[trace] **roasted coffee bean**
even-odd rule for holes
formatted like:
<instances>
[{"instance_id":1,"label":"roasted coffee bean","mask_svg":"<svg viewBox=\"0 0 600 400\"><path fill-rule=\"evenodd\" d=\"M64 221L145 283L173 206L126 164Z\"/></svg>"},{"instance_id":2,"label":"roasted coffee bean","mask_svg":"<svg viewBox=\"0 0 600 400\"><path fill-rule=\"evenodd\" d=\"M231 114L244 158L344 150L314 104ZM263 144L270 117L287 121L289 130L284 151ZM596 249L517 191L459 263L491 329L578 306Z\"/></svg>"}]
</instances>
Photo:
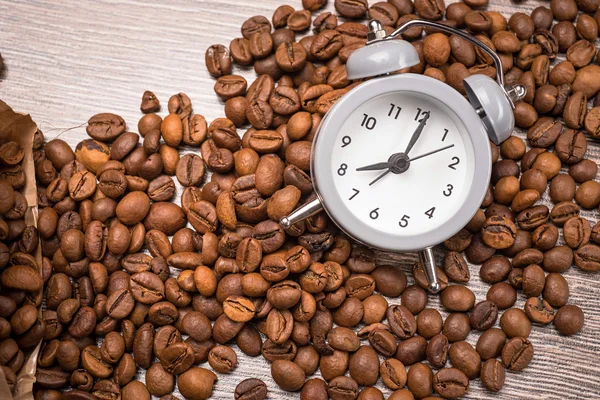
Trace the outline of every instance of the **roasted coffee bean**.
<instances>
[{"instance_id":1,"label":"roasted coffee bean","mask_svg":"<svg viewBox=\"0 0 600 400\"><path fill-rule=\"evenodd\" d=\"M205 166L203 160L198 155L192 154L187 154L181 158L177 164L176 176L179 182L185 187L192 186L198 186L204 178L205 170Z\"/></svg>"},{"instance_id":2,"label":"roasted coffee bean","mask_svg":"<svg viewBox=\"0 0 600 400\"><path fill-rule=\"evenodd\" d=\"M423 398L429 396L433 393L433 373L430 367L423 363L419 363L412 366L409 370L407 376L407 386L411 393L412 393L418 398Z\"/></svg>"},{"instance_id":3,"label":"roasted coffee bean","mask_svg":"<svg viewBox=\"0 0 600 400\"><path fill-rule=\"evenodd\" d=\"M593 244L586 244L581 247L575 252L575 263L581 270L586 271L594 272L600 270L600 247Z\"/></svg>"},{"instance_id":4,"label":"roasted coffee bean","mask_svg":"<svg viewBox=\"0 0 600 400\"><path fill-rule=\"evenodd\" d=\"M231 71L231 60L229 50L225 46L219 45L214 45L209 47L206 51L205 58L205 62L208 70L211 75L215 77L220 77L224 75L228 75Z\"/></svg>"},{"instance_id":5,"label":"roasted coffee bean","mask_svg":"<svg viewBox=\"0 0 600 400\"><path fill-rule=\"evenodd\" d=\"M264 400L267 395L267 387L265 383L261 380L253 378L249 378L240 382L236 387L234 394L234 398L237 400Z\"/></svg>"},{"instance_id":6,"label":"roasted coffee bean","mask_svg":"<svg viewBox=\"0 0 600 400\"><path fill-rule=\"evenodd\" d=\"M334 4L336 9L340 15L349 18L359 18L363 17L366 13L368 8L368 4L366 0L358 0L354 1L348 0L336 0Z\"/></svg>"},{"instance_id":7,"label":"roasted coffee bean","mask_svg":"<svg viewBox=\"0 0 600 400\"><path fill-rule=\"evenodd\" d=\"M271 367L271 373L275 382L281 388L288 391L296 391L301 389L304 384L305 378L305 373L298 365L290 361L282 360L275 360Z\"/></svg>"},{"instance_id":8,"label":"roasted coffee bean","mask_svg":"<svg viewBox=\"0 0 600 400\"><path fill-rule=\"evenodd\" d=\"M468 390L470 385L469 380L463 372L455 368L443 368L433 377L433 385L435 392L441 395L442 397L447 398L462 397Z\"/></svg>"},{"instance_id":9,"label":"roasted coffee bean","mask_svg":"<svg viewBox=\"0 0 600 400\"><path fill-rule=\"evenodd\" d=\"M393 333L401 339L407 339L411 337L416 333L417 327L417 322L409 309L401 305L400 306L396 305L389 308L387 312L387 318Z\"/></svg>"},{"instance_id":10,"label":"roasted coffee bean","mask_svg":"<svg viewBox=\"0 0 600 400\"><path fill-rule=\"evenodd\" d=\"M476 304L473 308L470 319L471 325L474 329L481 330L485 330L491 328L495 323L498 316L498 308L495 303L488 300Z\"/></svg>"},{"instance_id":11,"label":"roasted coffee bean","mask_svg":"<svg viewBox=\"0 0 600 400\"><path fill-rule=\"evenodd\" d=\"M198 367L192 367L187 371L180 375L177 380L177 386L180 392L185 398L194 399L206 399L210 398L213 392L213 388L214 384L218 377L210 370Z\"/></svg>"},{"instance_id":12,"label":"roasted coffee bean","mask_svg":"<svg viewBox=\"0 0 600 400\"><path fill-rule=\"evenodd\" d=\"M107 113L98 114L89 119L86 129L87 134L94 139L105 142L112 142L125 131L126 127L124 120L118 115Z\"/></svg>"},{"instance_id":13,"label":"roasted coffee bean","mask_svg":"<svg viewBox=\"0 0 600 400\"><path fill-rule=\"evenodd\" d=\"M532 360L534 351L533 346L528 340L524 338L517 337L508 341L503 347L501 356L503 365L512 371L522 371Z\"/></svg>"},{"instance_id":14,"label":"roasted coffee bean","mask_svg":"<svg viewBox=\"0 0 600 400\"><path fill-rule=\"evenodd\" d=\"M501 329L495 328L490 328L482 333L480 337L477 342L476 349L482 360L486 360L495 358L500 356L503 347L506 342L506 335Z\"/></svg>"},{"instance_id":15,"label":"roasted coffee bean","mask_svg":"<svg viewBox=\"0 0 600 400\"><path fill-rule=\"evenodd\" d=\"M542 324L547 324L551 322L554 318L554 311L552 307L544 300L540 299L536 297L531 297L526 301L524 308L525 312L531 321Z\"/></svg>"},{"instance_id":16,"label":"roasted coffee bean","mask_svg":"<svg viewBox=\"0 0 600 400\"><path fill-rule=\"evenodd\" d=\"M443 265L444 271L450 280L463 283L468 282L470 278L470 273L466 262L461 254L456 252L448 252L444 258Z\"/></svg>"}]
</instances>

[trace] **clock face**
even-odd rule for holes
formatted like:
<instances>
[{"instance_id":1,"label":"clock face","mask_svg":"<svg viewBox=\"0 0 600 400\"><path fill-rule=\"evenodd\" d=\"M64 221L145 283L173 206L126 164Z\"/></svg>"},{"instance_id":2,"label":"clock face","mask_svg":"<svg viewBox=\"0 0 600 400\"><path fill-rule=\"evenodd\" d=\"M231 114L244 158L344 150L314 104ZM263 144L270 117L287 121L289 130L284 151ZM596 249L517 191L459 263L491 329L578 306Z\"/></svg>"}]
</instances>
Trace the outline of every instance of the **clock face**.
<instances>
[{"instance_id":1,"label":"clock face","mask_svg":"<svg viewBox=\"0 0 600 400\"><path fill-rule=\"evenodd\" d=\"M399 236L409 236L431 232L442 226L457 213L469 194L475 172L473 147L469 133L457 115L446 105L436 98L414 91L393 91L375 97L358 106L343 123L337 134L331 153L331 168L333 172L333 185L342 202L339 206L347 208L359 221L377 231Z\"/></svg>"}]
</instances>

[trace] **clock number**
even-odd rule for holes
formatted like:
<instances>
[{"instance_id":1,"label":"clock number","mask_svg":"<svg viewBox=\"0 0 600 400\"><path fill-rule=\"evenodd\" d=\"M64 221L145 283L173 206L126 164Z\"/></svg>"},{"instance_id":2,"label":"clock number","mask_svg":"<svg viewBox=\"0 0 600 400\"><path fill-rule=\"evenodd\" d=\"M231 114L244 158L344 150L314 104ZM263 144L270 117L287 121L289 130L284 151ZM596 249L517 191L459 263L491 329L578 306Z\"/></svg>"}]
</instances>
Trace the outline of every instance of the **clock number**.
<instances>
[{"instance_id":1,"label":"clock number","mask_svg":"<svg viewBox=\"0 0 600 400\"><path fill-rule=\"evenodd\" d=\"M444 129L444 134L442 138L442 142L444 142L447 135L449 131L447 130L449 129Z\"/></svg>"},{"instance_id":2,"label":"clock number","mask_svg":"<svg viewBox=\"0 0 600 400\"><path fill-rule=\"evenodd\" d=\"M405 214L399 222L399 226L403 228L404 228L408 226L408 219L410 219L410 216L406 215Z\"/></svg>"},{"instance_id":3,"label":"clock number","mask_svg":"<svg viewBox=\"0 0 600 400\"><path fill-rule=\"evenodd\" d=\"M427 210L424 214L428 216L430 220L432 217L433 219L433 214L435 210L435 207L430 208L432 209Z\"/></svg>"},{"instance_id":4,"label":"clock number","mask_svg":"<svg viewBox=\"0 0 600 400\"><path fill-rule=\"evenodd\" d=\"M342 141L342 148L343 148L349 145L351 142L352 141L350 137L348 136L343 136Z\"/></svg>"},{"instance_id":5,"label":"clock number","mask_svg":"<svg viewBox=\"0 0 600 400\"><path fill-rule=\"evenodd\" d=\"M364 116L363 120L361 124L362 127L366 127L368 130L372 130L375 128L377 120L373 117L370 117L366 114L364 114Z\"/></svg>"},{"instance_id":6,"label":"clock number","mask_svg":"<svg viewBox=\"0 0 600 400\"><path fill-rule=\"evenodd\" d=\"M449 184L447 186L447 190L444 190L443 192L444 196L449 197L451 196L453 188L453 185Z\"/></svg>"},{"instance_id":7,"label":"clock number","mask_svg":"<svg viewBox=\"0 0 600 400\"><path fill-rule=\"evenodd\" d=\"M377 209L372 210L369 215L371 219L375 220L379 217L379 213L378 212L379 208L375 208Z\"/></svg>"},{"instance_id":8,"label":"clock number","mask_svg":"<svg viewBox=\"0 0 600 400\"><path fill-rule=\"evenodd\" d=\"M343 176L345 175L348 167L347 164L343 163L342 163L337 171L338 175Z\"/></svg>"},{"instance_id":9,"label":"clock number","mask_svg":"<svg viewBox=\"0 0 600 400\"><path fill-rule=\"evenodd\" d=\"M452 157L453 163L449 164L448 167L454 170L456 170L455 166L459 164L460 163L460 159L457 157Z\"/></svg>"},{"instance_id":10,"label":"clock number","mask_svg":"<svg viewBox=\"0 0 600 400\"><path fill-rule=\"evenodd\" d=\"M360 191L354 188L352 189L355 193L348 199L351 200L355 197L360 193Z\"/></svg>"},{"instance_id":11,"label":"clock number","mask_svg":"<svg viewBox=\"0 0 600 400\"><path fill-rule=\"evenodd\" d=\"M416 121L421 117L419 116L424 116L425 114L429 115L431 113L428 111L424 111L420 108L417 107L417 113L414 119Z\"/></svg>"},{"instance_id":12,"label":"clock number","mask_svg":"<svg viewBox=\"0 0 600 400\"><path fill-rule=\"evenodd\" d=\"M396 104L391 103L390 105L391 107L389 113L388 112L388 117L390 117L394 114L394 110L397 110L395 114L394 119L397 120L402 109L401 107L394 105Z\"/></svg>"}]
</instances>

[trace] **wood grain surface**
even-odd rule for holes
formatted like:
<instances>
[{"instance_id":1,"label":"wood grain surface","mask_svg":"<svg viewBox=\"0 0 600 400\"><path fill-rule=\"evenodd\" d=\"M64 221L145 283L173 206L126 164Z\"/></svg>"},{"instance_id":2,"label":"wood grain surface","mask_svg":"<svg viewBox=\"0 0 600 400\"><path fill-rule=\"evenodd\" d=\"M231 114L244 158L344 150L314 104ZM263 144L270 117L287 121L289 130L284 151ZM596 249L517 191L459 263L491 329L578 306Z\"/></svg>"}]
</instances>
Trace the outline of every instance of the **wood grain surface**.
<instances>
[{"instance_id":1,"label":"wood grain surface","mask_svg":"<svg viewBox=\"0 0 600 400\"><path fill-rule=\"evenodd\" d=\"M0 1L0 51L8 68L0 77L0 97L16 110L30 113L49 139L60 135L72 146L86 137L84 125L90 116L100 112L113 112L122 116L134 132L140 115L139 106L143 90L152 90L162 102L164 117L169 96L183 90L192 100L195 112L204 115L209 122L224 115L222 103L213 92L214 81L207 72L204 63L204 52L209 45L220 43L227 45L234 38L240 36L240 25L250 16L261 14L270 18L276 7L284 3L276 0L246 1L225 0L221 1L195 0L176 1L104 0L55 1L51 0ZM487 392L478 380L472 381L468 399L600 399L600 274L587 274L573 266L565 275L570 285L570 302L584 309L586 322L582 332L574 337L563 337L551 326L535 326L530 337L535 349L534 361L522 373L507 373L505 388L498 395ZM247 377L258 377L268 383L270 398L298 399L300 395L281 391L270 378L270 366L263 358L247 358L236 348L240 363L234 373L227 375L219 374L213 398L230 399L237 384ZM492 0L489 9L498 11L508 17L514 12L531 10L549 2L530 0L514 3L509 0ZM393 264L408 272L416 259L415 255L378 253L379 264ZM478 301L484 300L489 285L479 281L478 266L470 266L472 278L468 285L475 293ZM589 140L588 157L600 160L599 144ZM234 73L242 74L251 81L255 76L253 70L236 67ZM593 224L599 220L598 210L582 212ZM429 296L429 306L442 310L437 296ZM473 332L467 340L474 345L479 335ZM292 7L301 8L301 0L289 0ZM390 392L379 381L378 386L387 396ZM445 251L437 248L436 255L440 260ZM524 297L519 294L518 307L523 307ZM389 304L398 304L400 300L392 297ZM329 0L327 10L333 10L333 1ZM541 202L550 205L546 194ZM138 379L145 379L142 371Z\"/></svg>"}]
</instances>

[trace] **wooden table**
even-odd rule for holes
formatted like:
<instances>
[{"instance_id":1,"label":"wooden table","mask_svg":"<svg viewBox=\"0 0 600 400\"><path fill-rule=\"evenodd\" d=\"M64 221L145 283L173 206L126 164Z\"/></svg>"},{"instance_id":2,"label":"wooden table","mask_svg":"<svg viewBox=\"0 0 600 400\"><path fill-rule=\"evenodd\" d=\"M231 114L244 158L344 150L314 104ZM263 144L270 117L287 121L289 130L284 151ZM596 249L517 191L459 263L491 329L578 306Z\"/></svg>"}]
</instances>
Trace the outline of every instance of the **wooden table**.
<instances>
[{"instance_id":1,"label":"wooden table","mask_svg":"<svg viewBox=\"0 0 600 400\"><path fill-rule=\"evenodd\" d=\"M48 0L8 1L0 0L0 50L8 68L0 83L0 97L16 110L30 113L49 139L60 135L73 146L85 137L85 123L91 115L101 112L114 112L125 118L131 130L136 130L142 92L152 90L162 102L164 116L169 96L182 90L192 99L195 112L202 114L210 121L223 115L223 103L217 99L212 89L214 81L207 72L204 63L204 52L209 45L220 43L228 45L231 39L240 36L240 26L249 16L261 14L270 17L280 2L276 0L246 1L224 0L219 1L199 0L173 1L105 0L54 1ZM508 373L504 390L498 394L489 394L478 380L473 381L468 399L600 399L600 275L582 273L574 266L566 274L571 290L570 303L579 305L585 311L586 323L582 332L574 337L561 337L552 326L535 326L530 338L535 348L534 361L522 373ZM263 358L250 359L237 350L240 364L232 375L219 375L213 398L230 399L237 382L249 377L258 377L268 382L270 398L298 398L297 394L284 393L271 381L268 363ZM529 11L540 5L548 5L547 1L529 0L515 4L508 0L492 0L491 8L509 17L516 10ZM379 253L379 263L392 263L407 271L416 259L414 255L394 255ZM479 301L484 300L488 285L479 281L478 266L471 266L471 286ZM600 161L597 142L589 141L588 156ZM234 71L253 79L254 71L237 67ZM594 223L598 220L598 210L583 213ZM429 306L440 308L437 296L430 296ZM479 336L473 332L468 339L473 345ZM291 0L292 7L301 8L301 0ZM524 298L520 294L517 306L523 306ZM333 10L333 0L329 0L327 10ZM389 299L391 304L399 303L399 299ZM438 250L436 256L441 257L444 251ZM549 205L547 196L542 200Z\"/></svg>"}]
</instances>

